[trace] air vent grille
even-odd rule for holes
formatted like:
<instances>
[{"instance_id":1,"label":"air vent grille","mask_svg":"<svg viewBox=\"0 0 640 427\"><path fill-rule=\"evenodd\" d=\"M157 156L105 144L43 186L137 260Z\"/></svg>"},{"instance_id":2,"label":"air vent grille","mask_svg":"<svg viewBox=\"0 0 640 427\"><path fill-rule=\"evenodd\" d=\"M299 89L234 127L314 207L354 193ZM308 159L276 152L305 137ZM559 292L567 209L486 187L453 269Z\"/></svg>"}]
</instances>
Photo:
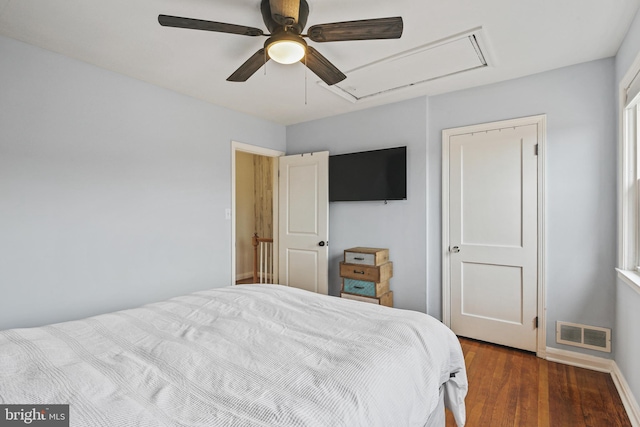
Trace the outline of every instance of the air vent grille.
<instances>
[{"instance_id":1,"label":"air vent grille","mask_svg":"<svg viewBox=\"0 0 640 427\"><path fill-rule=\"evenodd\" d=\"M558 321L556 329L556 340L558 343L607 352L611 352L611 329Z\"/></svg>"}]
</instances>

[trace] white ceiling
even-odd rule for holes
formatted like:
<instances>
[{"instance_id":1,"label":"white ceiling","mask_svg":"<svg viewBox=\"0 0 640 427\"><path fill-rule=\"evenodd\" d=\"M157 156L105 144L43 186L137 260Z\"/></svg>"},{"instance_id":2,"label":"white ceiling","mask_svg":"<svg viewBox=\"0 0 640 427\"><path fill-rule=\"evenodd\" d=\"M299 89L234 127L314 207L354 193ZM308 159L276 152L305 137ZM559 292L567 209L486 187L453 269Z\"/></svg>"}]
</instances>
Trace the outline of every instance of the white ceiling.
<instances>
[{"instance_id":1,"label":"white ceiling","mask_svg":"<svg viewBox=\"0 0 640 427\"><path fill-rule=\"evenodd\" d=\"M266 33L259 8L260 0L0 0L0 34L225 107L287 125L425 95L432 95L505 80L565 66L615 55L640 4L640 0L403 0L391 1L369 0L309 0L310 12L307 27L315 24L402 15L404 22L402 39L321 43L309 42L348 76L345 85L349 80L349 72L371 63L478 29L482 32L480 45L486 56L488 66L391 91L353 103L318 84L319 79L300 63L286 66L271 61L244 83L227 82L226 78L264 44L265 38L163 27L157 23L158 13L244 25L263 29ZM376 77L375 65L367 78L385 79L390 68L382 66Z\"/></svg>"}]
</instances>

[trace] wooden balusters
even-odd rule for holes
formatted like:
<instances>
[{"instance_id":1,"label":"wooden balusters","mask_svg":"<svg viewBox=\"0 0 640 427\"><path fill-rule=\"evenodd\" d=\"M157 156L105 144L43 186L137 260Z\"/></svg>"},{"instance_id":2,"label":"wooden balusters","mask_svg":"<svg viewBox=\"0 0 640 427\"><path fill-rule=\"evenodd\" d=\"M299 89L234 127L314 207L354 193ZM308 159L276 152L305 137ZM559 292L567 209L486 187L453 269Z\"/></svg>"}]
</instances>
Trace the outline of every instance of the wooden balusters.
<instances>
[{"instance_id":1,"label":"wooden balusters","mask_svg":"<svg viewBox=\"0 0 640 427\"><path fill-rule=\"evenodd\" d=\"M256 232L252 238L252 244L254 248L253 261L253 283L273 283L273 279L274 275L273 271L274 267L273 265L274 261L273 252L273 238L260 238Z\"/></svg>"}]
</instances>

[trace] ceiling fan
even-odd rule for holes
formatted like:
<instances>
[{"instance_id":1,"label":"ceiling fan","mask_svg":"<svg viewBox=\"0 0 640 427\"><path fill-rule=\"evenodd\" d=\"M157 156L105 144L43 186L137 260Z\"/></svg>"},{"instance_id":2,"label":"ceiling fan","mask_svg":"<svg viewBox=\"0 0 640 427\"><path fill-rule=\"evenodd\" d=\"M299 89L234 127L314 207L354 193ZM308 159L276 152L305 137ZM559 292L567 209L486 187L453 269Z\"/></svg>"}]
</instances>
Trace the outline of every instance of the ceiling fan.
<instances>
[{"instance_id":1,"label":"ceiling fan","mask_svg":"<svg viewBox=\"0 0 640 427\"><path fill-rule=\"evenodd\" d=\"M271 34L265 34L261 29L239 25L166 15L158 15L158 22L163 26L202 30L250 36L264 36L268 37L263 47L256 52L231 75L226 80L236 82L244 82L270 59L283 64L302 62L328 85L332 85L346 79L345 75L315 49L307 44L304 38L320 43L325 42L400 38L403 30L403 22L401 17L381 18L313 25L307 30L307 34L301 34L306 25L309 12L309 6L306 0L261 0L261 10L264 22Z\"/></svg>"}]
</instances>

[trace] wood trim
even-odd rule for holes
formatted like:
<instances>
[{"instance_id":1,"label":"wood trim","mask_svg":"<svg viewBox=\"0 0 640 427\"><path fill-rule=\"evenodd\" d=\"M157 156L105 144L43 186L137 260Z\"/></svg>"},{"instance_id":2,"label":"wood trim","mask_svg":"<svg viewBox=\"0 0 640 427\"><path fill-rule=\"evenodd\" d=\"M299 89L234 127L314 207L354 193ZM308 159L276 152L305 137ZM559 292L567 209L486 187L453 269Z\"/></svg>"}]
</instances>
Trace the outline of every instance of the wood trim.
<instances>
[{"instance_id":1,"label":"wood trim","mask_svg":"<svg viewBox=\"0 0 640 427\"><path fill-rule=\"evenodd\" d=\"M546 337L547 320L546 311L546 224L545 217L546 207L545 203L546 197L546 138L547 132L546 119L546 115L534 116L538 125L538 129L539 133L538 138L538 331L537 356L542 358L546 357L546 348L547 350Z\"/></svg>"},{"instance_id":2,"label":"wood trim","mask_svg":"<svg viewBox=\"0 0 640 427\"><path fill-rule=\"evenodd\" d=\"M640 69L640 52L635 58L618 85L618 116L619 121L618 164L618 268L625 270L630 270L635 268L637 245L635 236L630 236L626 231L631 227L635 230L638 217L636 205L637 192L631 201L626 190L635 183L636 169L635 151L636 147L629 143L629 136L626 131L627 116L626 89Z\"/></svg>"},{"instance_id":3,"label":"wood trim","mask_svg":"<svg viewBox=\"0 0 640 427\"><path fill-rule=\"evenodd\" d=\"M616 269L619 280L626 284L633 290L640 295L640 275L635 271L631 271Z\"/></svg>"},{"instance_id":4,"label":"wood trim","mask_svg":"<svg viewBox=\"0 0 640 427\"><path fill-rule=\"evenodd\" d=\"M547 355L546 360L601 372L610 373L615 386L619 394L627 414L633 426L640 426L640 407L623 375L615 361L611 359L607 359L575 352L553 348L547 348Z\"/></svg>"},{"instance_id":5,"label":"wood trim","mask_svg":"<svg viewBox=\"0 0 640 427\"><path fill-rule=\"evenodd\" d=\"M637 237L638 212L637 207L637 191L631 191L636 185L636 145L631 141L636 138L628 132L629 112L625 106L621 104L620 117L620 131L621 139L620 143L619 174L619 220L618 239L619 243L618 254L618 266L623 269L627 270L631 270L636 267ZM627 231L634 231L632 234Z\"/></svg>"},{"instance_id":6,"label":"wood trim","mask_svg":"<svg viewBox=\"0 0 640 427\"><path fill-rule=\"evenodd\" d=\"M612 361L612 369L611 373L612 379L617 389L631 423L634 427L640 426L640 407L623 375L615 361Z\"/></svg>"},{"instance_id":7,"label":"wood trim","mask_svg":"<svg viewBox=\"0 0 640 427\"><path fill-rule=\"evenodd\" d=\"M611 373L613 368L612 369L613 360L571 351L549 347L546 350L546 360L563 364L592 370L602 372Z\"/></svg>"},{"instance_id":8,"label":"wood trim","mask_svg":"<svg viewBox=\"0 0 640 427\"><path fill-rule=\"evenodd\" d=\"M611 373L594 371L561 363L551 362L537 357L530 353L460 337L466 365L469 387L465 400L467 411L467 426L491 426L495 425L514 426L629 426L636 425L624 406L622 397ZM447 411L447 427L456 426L453 416Z\"/></svg>"},{"instance_id":9,"label":"wood trim","mask_svg":"<svg viewBox=\"0 0 640 427\"><path fill-rule=\"evenodd\" d=\"M450 246L449 225L449 208L450 200L449 195L450 157L449 153L450 149L449 137L453 134L453 129L446 129L442 131L442 162L441 166L442 174L442 182L441 201L442 217L441 221L442 233L442 245L441 249L442 265L441 269L442 281L442 321L447 327L451 328L451 299L450 276L450 263L447 254Z\"/></svg>"},{"instance_id":10,"label":"wood trim","mask_svg":"<svg viewBox=\"0 0 640 427\"><path fill-rule=\"evenodd\" d=\"M273 243L274 240L271 238L260 238L256 232L252 238L253 254L253 274L252 276L254 283L259 283L259 270L258 266L259 252L258 248L261 243ZM273 272L275 269L275 265L273 258L271 258L272 264L272 268L271 273L273 276ZM271 256L273 257L273 252Z\"/></svg>"},{"instance_id":11,"label":"wood trim","mask_svg":"<svg viewBox=\"0 0 640 427\"><path fill-rule=\"evenodd\" d=\"M231 238L231 283L235 284L237 280L236 275L236 222L235 218L236 206L236 152L241 151L271 157L279 157L285 155L285 152L239 142L231 140L231 145ZM278 203L274 202L278 200L277 169L277 163L279 162L274 161L273 170L274 183L273 194L274 201L273 206L273 215L274 219L273 230L274 236L278 236ZM274 263L277 264L278 248L277 238L274 244ZM274 273L276 276L275 280L277 283L277 269Z\"/></svg>"},{"instance_id":12,"label":"wood trim","mask_svg":"<svg viewBox=\"0 0 640 427\"><path fill-rule=\"evenodd\" d=\"M542 358L546 357L546 270L545 261L546 257L545 196L546 192L545 181L546 146L546 114L493 122L455 128L446 129L442 131L442 221L442 303L443 323L449 327L451 326L451 317L450 306L451 302L450 285L450 271L448 251L450 245L449 232L449 138L454 135L482 132L492 129L530 125L538 125L538 201L538 306L537 356Z\"/></svg>"},{"instance_id":13,"label":"wood trim","mask_svg":"<svg viewBox=\"0 0 640 427\"><path fill-rule=\"evenodd\" d=\"M256 222L254 232L257 232L259 236L268 237L273 237L273 225L274 221L273 214L273 189L275 182L273 175L273 166L274 158L260 155L252 155L254 170L254 217Z\"/></svg>"},{"instance_id":14,"label":"wood trim","mask_svg":"<svg viewBox=\"0 0 640 427\"><path fill-rule=\"evenodd\" d=\"M249 279L253 281L253 272L245 272L236 275L236 282L239 281L241 281Z\"/></svg>"}]
</instances>

